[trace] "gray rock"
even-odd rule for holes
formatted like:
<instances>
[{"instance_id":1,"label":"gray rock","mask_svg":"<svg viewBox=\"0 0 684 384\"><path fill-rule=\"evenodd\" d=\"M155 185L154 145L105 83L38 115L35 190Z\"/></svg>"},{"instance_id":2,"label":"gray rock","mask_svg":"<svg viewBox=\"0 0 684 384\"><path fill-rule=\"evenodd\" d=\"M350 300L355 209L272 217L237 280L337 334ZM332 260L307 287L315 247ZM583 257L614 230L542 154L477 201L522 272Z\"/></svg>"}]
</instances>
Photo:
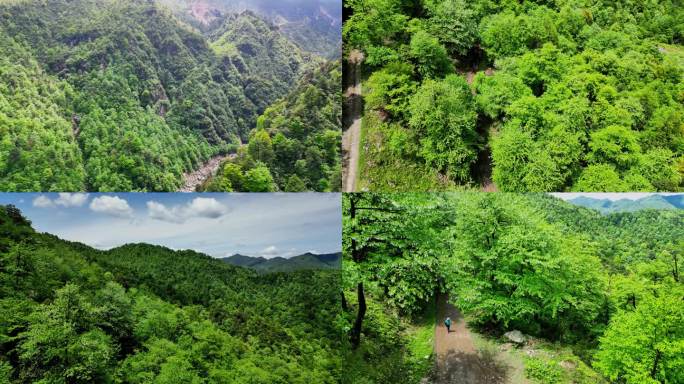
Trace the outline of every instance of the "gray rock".
<instances>
[{"instance_id":1,"label":"gray rock","mask_svg":"<svg viewBox=\"0 0 684 384\"><path fill-rule=\"evenodd\" d=\"M521 332L517 330L513 330L505 333L504 336L506 338L512 342L518 344L522 344L526 341L525 337L522 332Z\"/></svg>"}]
</instances>

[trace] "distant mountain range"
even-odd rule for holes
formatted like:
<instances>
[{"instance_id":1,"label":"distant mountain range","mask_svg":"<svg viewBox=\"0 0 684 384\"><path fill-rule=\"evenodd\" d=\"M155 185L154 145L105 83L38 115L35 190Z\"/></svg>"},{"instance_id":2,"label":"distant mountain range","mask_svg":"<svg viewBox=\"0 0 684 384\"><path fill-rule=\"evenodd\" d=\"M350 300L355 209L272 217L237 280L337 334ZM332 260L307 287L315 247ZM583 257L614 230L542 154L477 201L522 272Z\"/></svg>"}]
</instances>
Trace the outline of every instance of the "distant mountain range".
<instances>
[{"instance_id":1,"label":"distant mountain range","mask_svg":"<svg viewBox=\"0 0 684 384\"><path fill-rule=\"evenodd\" d=\"M623 212L636 211L646 209L656 209L661 210L684 209L684 194L672 195L664 195L652 194L636 200L624 199L617 200L599 199L583 196L572 199L567 201L573 204L597 210L604 214L616 212Z\"/></svg>"},{"instance_id":2,"label":"distant mountain range","mask_svg":"<svg viewBox=\"0 0 684 384\"><path fill-rule=\"evenodd\" d=\"M341 258L342 254L338 252L329 254L319 254L307 253L297 256L289 258L277 257L268 259L263 257L254 257L237 254L221 259L223 261L232 265L251 268L256 270L261 273L282 272L288 272L305 269L341 269Z\"/></svg>"},{"instance_id":3,"label":"distant mountain range","mask_svg":"<svg viewBox=\"0 0 684 384\"><path fill-rule=\"evenodd\" d=\"M210 27L212 23L227 13L241 13L245 11L252 11L271 22L282 32L304 49L328 58L337 57L341 48L342 0L157 0L161 3L171 7L182 18L199 28Z\"/></svg>"}]
</instances>

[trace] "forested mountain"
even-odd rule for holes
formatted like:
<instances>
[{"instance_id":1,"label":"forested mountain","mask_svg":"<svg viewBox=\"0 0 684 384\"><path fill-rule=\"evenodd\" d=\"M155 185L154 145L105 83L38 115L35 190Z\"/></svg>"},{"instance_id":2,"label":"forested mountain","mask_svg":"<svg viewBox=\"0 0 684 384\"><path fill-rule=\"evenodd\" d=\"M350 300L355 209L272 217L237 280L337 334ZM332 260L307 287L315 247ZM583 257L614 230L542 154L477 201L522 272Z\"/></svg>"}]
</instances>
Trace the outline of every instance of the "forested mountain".
<instances>
[{"instance_id":1,"label":"forested mountain","mask_svg":"<svg viewBox=\"0 0 684 384\"><path fill-rule=\"evenodd\" d=\"M430 194L365 194L344 194L343 279L350 310L356 320L350 328L349 337L357 351L347 361L350 378L344 382L422 382L444 383L449 381L430 381L430 364L425 364L425 354L432 350L432 336L446 331L434 332L434 312L426 325L415 320L434 310L435 294L449 295L449 302L462 312L470 330L463 328L455 336L461 340L467 331L479 333L477 349L455 357L449 368L463 376L496 367L507 377L534 383L607 383L647 384L684 382L684 361L681 347L684 340L684 286L680 269L684 260L684 210L646 210L605 214L541 194L493 194L471 193ZM505 332L519 330L532 340L517 347L502 341ZM499 376L489 382L507 382Z\"/></svg>"},{"instance_id":2,"label":"forested mountain","mask_svg":"<svg viewBox=\"0 0 684 384\"><path fill-rule=\"evenodd\" d=\"M193 251L175 251L159 246L132 244L106 251L99 251L82 244L63 241L51 235L37 233L14 206L0 206L0 382L5 383L251 383L339 383L345 342L338 326L340 288L339 271L313 271L259 275L251 269L241 268Z\"/></svg>"},{"instance_id":3,"label":"forested mountain","mask_svg":"<svg viewBox=\"0 0 684 384\"><path fill-rule=\"evenodd\" d=\"M323 192L341 190L341 161L340 157L341 137L341 93L340 89L341 77L340 61L331 61L323 64L319 67L305 74L297 85L289 94L272 105L257 119L256 129L251 133L248 145L240 150L235 158L224 163L215 176L202 186L204 190L213 192L230 191L249 191L266 192L278 190L289 192L297 192L311 190Z\"/></svg>"},{"instance_id":4,"label":"forested mountain","mask_svg":"<svg viewBox=\"0 0 684 384\"><path fill-rule=\"evenodd\" d=\"M672 198L668 199L668 196L658 195L650 195L636 200L626 199L617 200L603 199L598 199L582 196L569 200L573 204L595 209L603 213L608 213L630 211L636 211L644 209L684 209L684 206L678 200ZM672 197L679 198L679 194Z\"/></svg>"},{"instance_id":5,"label":"forested mountain","mask_svg":"<svg viewBox=\"0 0 684 384\"><path fill-rule=\"evenodd\" d=\"M175 10L179 17L200 29L209 29L216 20L226 13L240 13L246 10L252 11L278 26L281 31L305 50L315 53L327 58L338 58L341 44L341 0L221 0L159 0L164 4Z\"/></svg>"},{"instance_id":6,"label":"forested mountain","mask_svg":"<svg viewBox=\"0 0 684 384\"><path fill-rule=\"evenodd\" d=\"M238 266L248 267L256 270L261 273L284 272L290 272L300 270L339 269L341 265L341 253L325 254L320 254L306 253L301 255L286 258L282 257L269 258L259 257L253 257L237 254L221 259L227 263Z\"/></svg>"},{"instance_id":7,"label":"forested mountain","mask_svg":"<svg viewBox=\"0 0 684 384\"><path fill-rule=\"evenodd\" d=\"M652 1L574 0L566 1L420 0L347 0L350 15L342 29L346 56L365 57L361 69L364 100L361 187L379 191L453 189L459 185L494 188L504 191L678 191L684 187L684 100L682 96L684 73L684 9L679 1Z\"/></svg>"},{"instance_id":8,"label":"forested mountain","mask_svg":"<svg viewBox=\"0 0 684 384\"><path fill-rule=\"evenodd\" d=\"M276 100L288 94L304 73L320 64L322 59L301 49L272 24L248 12L220 15L211 28L200 32L176 18L171 11L153 1L79 0L31 1L0 3L0 38L2 42L0 109L3 155L0 161L0 190L120 190L174 191L181 185L183 174L197 168L211 156L235 151L240 144L248 139L259 115Z\"/></svg>"}]
</instances>

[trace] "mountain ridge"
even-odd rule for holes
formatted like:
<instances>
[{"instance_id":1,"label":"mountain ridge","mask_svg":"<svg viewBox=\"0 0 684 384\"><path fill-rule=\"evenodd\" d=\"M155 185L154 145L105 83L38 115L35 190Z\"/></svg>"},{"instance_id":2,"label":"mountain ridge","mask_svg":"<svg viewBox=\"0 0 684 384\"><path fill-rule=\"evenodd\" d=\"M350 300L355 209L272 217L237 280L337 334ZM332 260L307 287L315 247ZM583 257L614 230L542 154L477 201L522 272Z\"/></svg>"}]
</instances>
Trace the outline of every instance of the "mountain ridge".
<instances>
[{"instance_id":1,"label":"mountain ridge","mask_svg":"<svg viewBox=\"0 0 684 384\"><path fill-rule=\"evenodd\" d=\"M260 273L285 272L307 269L340 269L342 256L341 252L322 254L316 254L308 252L303 254L287 258L279 256L273 258L255 257L242 255L238 253L231 256L219 259L225 262L237 266L245 267L253 269Z\"/></svg>"},{"instance_id":2,"label":"mountain ridge","mask_svg":"<svg viewBox=\"0 0 684 384\"><path fill-rule=\"evenodd\" d=\"M183 21L200 30L209 31L216 27L216 23L229 14L237 14L247 11L251 11L272 23L292 41L305 50L327 58L332 58L340 55L341 41L341 26L342 20L340 0L298 0L276 1L254 0L250 1L238 0L156 0L161 4L169 8Z\"/></svg>"},{"instance_id":3,"label":"mountain ridge","mask_svg":"<svg viewBox=\"0 0 684 384\"><path fill-rule=\"evenodd\" d=\"M596 210L604 214L619 212L631 212L645 209L668 210L684 209L684 195L666 195L652 194L635 200L629 199L609 200L611 199L600 199L584 196L580 196L566 201L572 204L577 205Z\"/></svg>"}]
</instances>

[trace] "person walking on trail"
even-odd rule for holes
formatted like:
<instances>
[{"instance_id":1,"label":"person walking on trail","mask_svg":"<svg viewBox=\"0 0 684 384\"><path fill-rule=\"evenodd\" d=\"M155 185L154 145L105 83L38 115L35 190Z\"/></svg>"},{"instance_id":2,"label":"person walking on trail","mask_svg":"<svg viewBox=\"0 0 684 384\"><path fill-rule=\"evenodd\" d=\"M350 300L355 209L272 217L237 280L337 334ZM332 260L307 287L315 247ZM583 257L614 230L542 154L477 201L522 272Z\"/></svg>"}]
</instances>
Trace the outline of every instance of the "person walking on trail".
<instances>
[{"instance_id":1,"label":"person walking on trail","mask_svg":"<svg viewBox=\"0 0 684 384\"><path fill-rule=\"evenodd\" d=\"M450 333L451 320L450 317L447 317L444 322L445 325L447 329L447 332Z\"/></svg>"}]
</instances>

